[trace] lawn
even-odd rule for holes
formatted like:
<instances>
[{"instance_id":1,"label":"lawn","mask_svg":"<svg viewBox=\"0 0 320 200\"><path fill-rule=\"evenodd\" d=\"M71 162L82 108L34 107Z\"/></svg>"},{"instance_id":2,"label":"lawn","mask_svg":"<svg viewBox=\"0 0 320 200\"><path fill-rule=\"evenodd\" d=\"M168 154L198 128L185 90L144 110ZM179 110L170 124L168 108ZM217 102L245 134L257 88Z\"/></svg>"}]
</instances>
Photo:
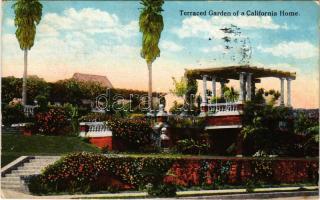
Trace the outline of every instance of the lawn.
<instances>
[{"instance_id":1,"label":"lawn","mask_svg":"<svg viewBox=\"0 0 320 200\"><path fill-rule=\"evenodd\" d=\"M76 137L58 136L47 136L39 135L27 136L15 134L2 134L2 142L1 163L1 167L2 167L9 163L20 156L33 155L62 155L67 153L87 151L88 152L100 152L100 150L94 146L90 144L85 142L80 138Z\"/></svg>"}]
</instances>

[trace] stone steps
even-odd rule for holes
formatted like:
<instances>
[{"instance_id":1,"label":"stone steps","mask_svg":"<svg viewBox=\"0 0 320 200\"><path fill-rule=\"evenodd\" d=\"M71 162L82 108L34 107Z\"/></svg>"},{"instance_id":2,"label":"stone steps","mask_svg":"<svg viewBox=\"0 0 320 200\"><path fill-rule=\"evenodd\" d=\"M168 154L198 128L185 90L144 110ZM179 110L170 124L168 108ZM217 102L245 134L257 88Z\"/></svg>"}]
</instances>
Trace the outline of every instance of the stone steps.
<instances>
[{"instance_id":1,"label":"stone steps","mask_svg":"<svg viewBox=\"0 0 320 200\"><path fill-rule=\"evenodd\" d=\"M27 170L29 169L17 169L19 170L14 170L10 173L15 174L27 174L32 175L33 173L37 174L41 171L38 169L34 169L36 170L31 169Z\"/></svg>"},{"instance_id":2,"label":"stone steps","mask_svg":"<svg viewBox=\"0 0 320 200\"><path fill-rule=\"evenodd\" d=\"M23 191L27 191L27 189L24 180L23 182L23 177L26 177L32 175L40 174L42 169L58 160L61 157L57 156L33 156L29 161L22 163L11 171L10 173L6 174L5 175L5 176L1 178L1 188L6 189L16 190Z\"/></svg>"}]
</instances>

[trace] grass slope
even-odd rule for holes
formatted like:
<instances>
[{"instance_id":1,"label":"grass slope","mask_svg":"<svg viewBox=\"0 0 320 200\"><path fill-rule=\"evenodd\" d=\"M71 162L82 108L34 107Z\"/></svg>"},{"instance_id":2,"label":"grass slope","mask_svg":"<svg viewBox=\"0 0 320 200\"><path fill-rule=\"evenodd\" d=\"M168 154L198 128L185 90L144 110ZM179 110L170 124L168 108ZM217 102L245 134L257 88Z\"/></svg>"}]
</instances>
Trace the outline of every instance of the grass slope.
<instances>
[{"instance_id":1,"label":"grass slope","mask_svg":"<svg viewBox=\"0 0 320 200\"><path fill-rule=\"evenodd\" d=\"M1 163L1 167L2 167L9 163L20 156L31 155L60 155L73 152L80 152L84 151L91 152L100 152L100 150L94 146L90 144L84 142L79 138L75 137L59 136L45 136L39 135L27 136L12 134L2 134L2 140Z\"/></svg>"}]
</instances>

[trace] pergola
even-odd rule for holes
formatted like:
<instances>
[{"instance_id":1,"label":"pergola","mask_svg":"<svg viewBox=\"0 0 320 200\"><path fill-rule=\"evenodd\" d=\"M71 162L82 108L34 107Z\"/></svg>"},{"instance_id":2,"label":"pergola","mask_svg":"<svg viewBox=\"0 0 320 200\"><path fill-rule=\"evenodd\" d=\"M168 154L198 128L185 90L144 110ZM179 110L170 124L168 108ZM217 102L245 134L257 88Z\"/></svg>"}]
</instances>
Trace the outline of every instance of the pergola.
<instances>
[{"instance_id":1,"label":"pergola","mask_svg":"<svg viewBox=\"0 0 320 200\"><path fill-rule=\"evenodd\" d=\"M207 106L207 81L208 79L212 81L212 97L216 97L216 82L219 82L221 86L221 91L224 86L231 79L235 80L239 80L240 84L240 88L239 101L241 103L247 100L251 100L253 94L255 89L255 83L261 82L260 78L274 77L280 79L281 94L280 101L280 105L284 105L284 83L287 79L287 106L291 106L291 80L294 80L296 77L296 73L272 69L269 69L252 66L244 65L246 66L232 66L211 68L197 69L190 69L185 71L185 77L189 78L203 81L202 106ZM221 97L224 94L221 92Z\"/></svg>"}]
</instances>

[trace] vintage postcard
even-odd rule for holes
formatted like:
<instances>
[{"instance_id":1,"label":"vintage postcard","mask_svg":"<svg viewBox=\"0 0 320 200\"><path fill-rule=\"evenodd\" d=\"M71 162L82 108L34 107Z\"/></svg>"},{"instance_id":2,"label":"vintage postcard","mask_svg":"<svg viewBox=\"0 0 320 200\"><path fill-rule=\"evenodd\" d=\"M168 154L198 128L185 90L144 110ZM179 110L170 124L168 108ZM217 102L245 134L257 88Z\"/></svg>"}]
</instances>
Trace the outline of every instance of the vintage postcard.
<instances>
[{"instance_id":1,"label":"vintage postcard","mask_svg":"<svg viewBox=\"0 0 320 200\"><path fill-rule=\"evenodd\" d=\"M2 0L1 8L1 198L50 198L54 199L95 198L140 199L144 198L263 199L281 198L286 199L318 199L319 155L319 1L232 1L126 0L122 1L100 0Z\"/></svg>"}]
</instances>

